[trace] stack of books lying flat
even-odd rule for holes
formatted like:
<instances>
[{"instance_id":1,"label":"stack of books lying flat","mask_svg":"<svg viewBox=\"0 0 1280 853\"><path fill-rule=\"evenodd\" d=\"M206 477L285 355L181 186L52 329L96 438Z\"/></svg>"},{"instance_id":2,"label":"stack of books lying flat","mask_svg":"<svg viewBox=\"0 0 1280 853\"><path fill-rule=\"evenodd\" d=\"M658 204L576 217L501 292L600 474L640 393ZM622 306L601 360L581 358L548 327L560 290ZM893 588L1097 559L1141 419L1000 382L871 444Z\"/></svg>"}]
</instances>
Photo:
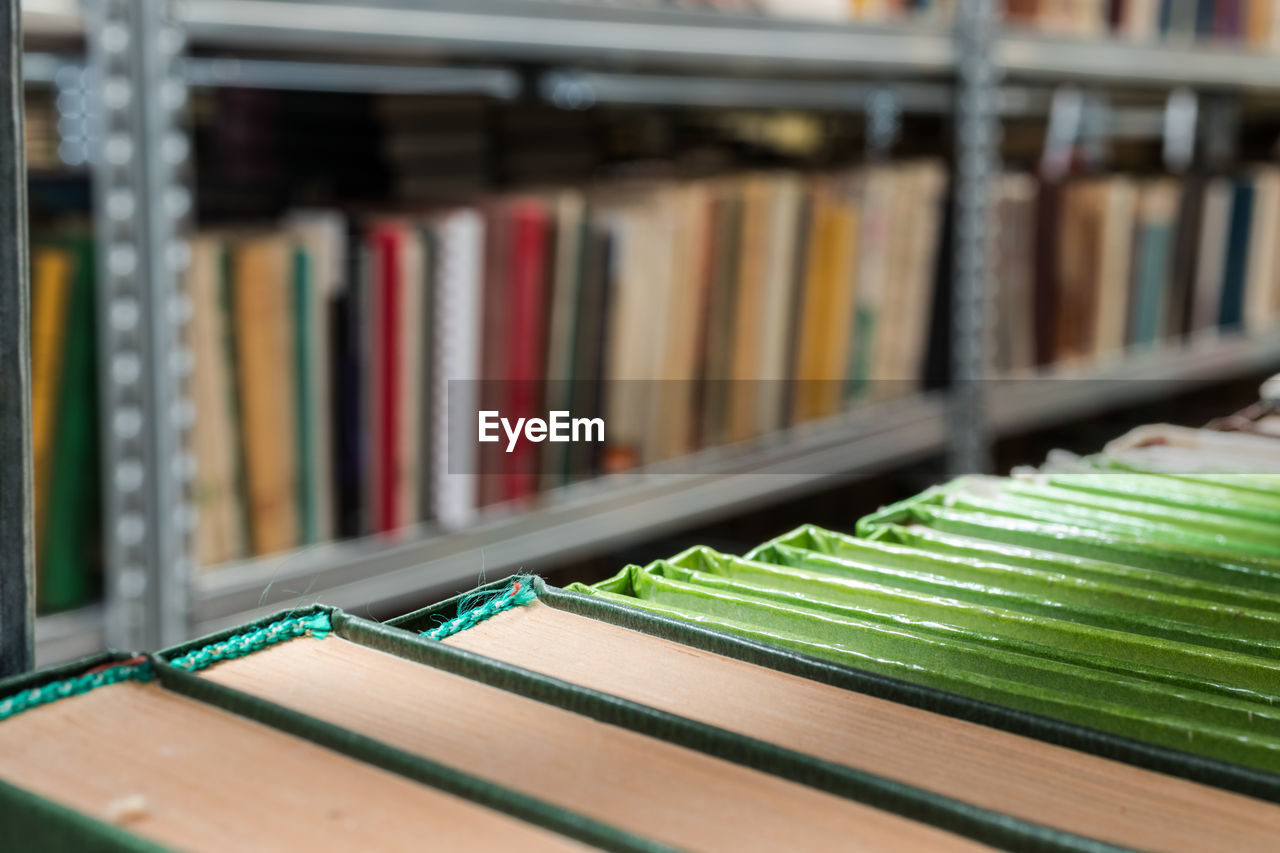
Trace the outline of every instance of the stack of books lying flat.
<instances>
[{"instance_id":1,"label":"stack of books lying flat","mask_svg":"<svg viewBox=\"0 0 1280 853\"><path fill-rule=\"evenodd\" d=\"M0 843L6 848L227 849L421 848L425 844L488 849L734 850L823 849L1197 850L1268 849L1280 828L1280 535L1280 440L1261 434L1154 426L1133 431L1090 458L1055 454L1041 467L1004 478L964 478L867 516L848 534L805 526L738 557L699 547L597 584L557 589L530 575L512 577L383 624L320 606L290 612L154 654L111 653L0 684Z\"/></svg>"}]
</instances>

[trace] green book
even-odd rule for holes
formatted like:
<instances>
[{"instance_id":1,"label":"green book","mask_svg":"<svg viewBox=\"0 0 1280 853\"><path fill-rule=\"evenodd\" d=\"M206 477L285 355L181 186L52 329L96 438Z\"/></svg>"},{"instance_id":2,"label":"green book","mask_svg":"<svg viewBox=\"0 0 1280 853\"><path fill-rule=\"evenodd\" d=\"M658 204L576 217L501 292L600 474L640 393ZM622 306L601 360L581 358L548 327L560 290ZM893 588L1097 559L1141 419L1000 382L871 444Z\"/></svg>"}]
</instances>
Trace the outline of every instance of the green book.
<instances>
[{"instance_id":1,"label":"green book","mask_svg":"<svg viewBox=\"0 0 1280 853\"><path fill-rule=\"evenodd\" d=\"M319 486L316 467L316 425L312 421L317 390L319 360L327 356L316 351L316 342L313 338L312 301L318 298L311 257L304 247L300 245L294 248L292 259L293 316L296 407L295 448L297 479L297 502L299 513L299 541L303 546L319 542L318 515Z\"/></svg>"},{"instance_id":2,"label":"green book","mask_svg":"<svg viewBox=\"0 0 1280 853\"><path fill-rule=\"evenodd\" d=\"M95 273L93 244L88 236L62 239L57 243L73 255L71 289L63 338L62 369L50 457L49 495L45 504L47 517L42 527L41 565L37 567L37 608L43 612L54 612L78 607L89 602L97 585L95 576L99 570L101 504L99 495L98 402L96 355Z\"/></svg>"}]
</instances>

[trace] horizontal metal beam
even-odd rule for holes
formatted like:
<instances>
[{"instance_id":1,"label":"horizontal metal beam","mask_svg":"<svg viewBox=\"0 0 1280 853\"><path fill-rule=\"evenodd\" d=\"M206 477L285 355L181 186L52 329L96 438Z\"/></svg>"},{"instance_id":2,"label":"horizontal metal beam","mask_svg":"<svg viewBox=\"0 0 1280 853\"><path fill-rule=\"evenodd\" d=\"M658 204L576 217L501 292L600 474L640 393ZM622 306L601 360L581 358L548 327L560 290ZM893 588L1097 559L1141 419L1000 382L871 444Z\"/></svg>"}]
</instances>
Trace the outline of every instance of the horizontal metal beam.
<instances>
[{"instance_id":1,"label":"horizontal metal beam","mask_svg":"<svg viewBox=\"0 0 1280 853\"><path fill-rule=\"evenodd\" d=\"M1252 51L1242 46L1214 45L1182 45L1167 43L1133 43L1114 38L1087 39L1006 31L996 41L996 61L1007 77L1019 80L1077 81L1164 88L1186 86L1207 89L1227 89L1280 90L1280 63L1272 53Z\"/></svg>"},{"instance_id":2,"label":"horizontal metal beam","mask_svg":"<svg viewBox=\"0 0 1280 853\"><path fill-rule=\"evenodd\" d=\"M228 86L265 89L394 94L482 95L505 100L515 98L521 90L520 75L508 69L492 68L469 68L218 58L192 58L185 59L183 71L188 85L195 87L215 87Z\"/></svg>"},{"instance_id":3,"label":"horizontal metal beam","mask_svg":"<svg viewBox=\"0 0 1280 853\"><path fill-rule=\"evenodd\" d=\"M285 0L188 0L185 18L192 40L203 45L358 52L373 50L421 55L424 50L548 61L617 64L653 63L718 70L755 67L929 73L946 73L954 61L950 33L942 28L859 26L766 17L553 4L505 3L477 0L466 3L359 4Z\"/></svg>"},{"instance_id":4,"label":"horizontal metal beam","mask_svg":"<svg viewBox=\"0 0 1280 853\"><path fill-rule=\"evenodd\" d=\"M1093 368L1062 369L1045 375L992 381L990 422L999 435L1015 434L1102 412L1162 399L1202 385L1280 368L1280 332L1254 338L1205 336L1182 347L1133 352L1111 364Z\"/></svg>"},{"instance_id":5,"label":"horizontal metal beam","mask_svg":"<svg viewBox=\"0 0 1280 853\"><path fill-rule=\"evenodd\" d=\"M548 72L539 79L538 89L543 98L558 106L571 109L583 109L597 104L683 106L689 107L807 109L839 111L862 111L873 97L887 92L903 112L937 114L948 112L951 106L951 86L940 83L897 83L841 82L771 78L686 76L583 71L566 69Z\"/></svg>"}]
</instances>

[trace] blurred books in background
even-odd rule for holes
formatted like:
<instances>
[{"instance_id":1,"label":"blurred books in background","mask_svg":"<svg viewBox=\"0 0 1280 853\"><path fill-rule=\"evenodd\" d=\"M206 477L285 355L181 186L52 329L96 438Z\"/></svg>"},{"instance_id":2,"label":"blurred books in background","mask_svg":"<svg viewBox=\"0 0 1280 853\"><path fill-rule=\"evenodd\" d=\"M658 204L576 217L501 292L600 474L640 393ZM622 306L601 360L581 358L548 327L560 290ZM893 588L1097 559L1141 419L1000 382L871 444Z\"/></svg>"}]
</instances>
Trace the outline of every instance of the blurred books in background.
<instances>
[{"instance_id":1,"label":"blurred books in background","mask_svg":"<svg viewBox=\"0 0 1280 853\"><path fill-rule=\"evenodd\" d=\"M418 215L348 217L328 211L298 212L272 228L206 231L197 238L189 280L194 307L192 334L199 509L197 554L204 565L350 536L385 533L428 520L465 524L481 506L529 498L573 480L635 467L837 413L887 379L908 390L920 387L929 350L946 179L938 163L921 161L830 173L765 172L692 181L623 182L589 191L563 190L488 198L479 204ZM550 449L485 465L473 486L459 490L451 475L445 423L449 380L512 380L476 385L485 407L520 417L560 408L604 417L612 426L606 446L590 452ZM686 393L642 409L626 380L669 380ZM790 398L780 392L788 379L823 380L798 386L817 390ZM738 401L735 388L773 388Z\"/></svg>"},{"instance_id":2,"label":"blurred books in background","mask_svg":"<svg viewBox=\"0 0 1280 853\"><path fill-rule=\"evenodd\" d=\"M1053 185L1021 173L1002 176L995 190L996 236L993 289L996 312L995 368L998 373L1023 375L1037 367L1113 361L1125 353L1220 332L1258 334L1274 329L1280 313L1280 258L1276 238L1280 231L1280 167L1261 166L1233 175L1194 175L1182 178L1117 175L1082 177Z\"/></svg>"}]
</instances>

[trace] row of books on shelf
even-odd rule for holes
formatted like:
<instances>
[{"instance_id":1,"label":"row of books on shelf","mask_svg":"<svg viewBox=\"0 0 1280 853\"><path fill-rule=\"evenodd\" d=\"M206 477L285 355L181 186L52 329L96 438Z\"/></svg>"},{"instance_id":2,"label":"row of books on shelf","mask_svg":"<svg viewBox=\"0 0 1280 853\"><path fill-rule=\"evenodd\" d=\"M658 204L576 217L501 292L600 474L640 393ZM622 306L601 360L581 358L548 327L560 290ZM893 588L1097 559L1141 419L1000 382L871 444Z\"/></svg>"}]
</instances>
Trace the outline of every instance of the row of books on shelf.
<instances>
[{"instance_id":1,"label":"row of books on shelf","mask_svg":"<svg viewBox=\"0 0 1280 853\"><path fill-rule=\"evenodd\" d=\"M495 503L525 503L571 481L645 466L837 414L853 405L919 390L947 360L949 308L945 173L935 161L915 161L818 174L759 173L683 182L634 182L591 189L529 193L418 215L347 218L335 212L299 212L277 227L205 233L197 240L191 277L198 484L197 555L205 566L341 538L390 533L426 522L462 527ZM1261 167L1233 176L1175 178L1089 177L1056 184L1013 173L997 181L994 277L997 375L1027 375L1061 364L1095 363L1197 334L1266 331L1280 312L1276 243L1266 235L1280 225L1280 168ZM479 444L458 412L480 408L514 419L560 410L609 424L603 444Z\"/></svg>"},{"instance_id":2,"label":"row of books on shelf","mask_svg":"<svg viewBox=\"0 0 1280 853\"><path fill-rule=\"evenodd\" d=\"M1003 4L1003 18L1007 24L1049 34L1082 37L1111 37L1134 42L1163 42L1172 44L1219 43L1242 45L1255 50L1271 50L1280 44L1280 18L1273 0L1006 0ZM875 23L945 23L953 18L956 0L675 0L671 2L658 1L635 5L712 9L728 12L755 12L780 17Z\"/></svg>"},{"instance_id":3,"label":"row of books on shelf","mask_svg":"<svg viewBox=\"0 0 1280 853\"><path fill-rule=\"evenodd\" d=\"M919 387L929 338L946 181L940 165L925 161L825 174L756 174L678 183L630 183L588 192L574 190L522 195L419 216L375 217L349 222L337 213L311 212L256 232L208 232L197 239L191 268L193 393L199 415L193 433L199 476L198 554L205 565L346 536L392 531L430 519L465 524L480 506L524 499L574 479L636 467L837 412L892 380L895 388ZM464 462L465 447L447 441L450 380L506 380L473 387L484 407L514 418L560 409L611 424L606 445L582 454L551 443ZM630 380L658 380L680 389L655 405ZM787 396L788 379L821 380ZM484 477L459 477L449 471L485 471Z\"/></svg>"},{"instance_id":4,"label":"row of books on shelf","mask_svg":"<svg viewBox=\"0 0 1280 853\"><path fill-rule=\"evenodd\" d=\"M567 483L746 440L945 380L949 311L945 173L937 163L921 160L822 174L760 173L683 182L642 182L507 197L419 215L350 217L332 211L299 212L270 227L208 231L195 239L191 271L193 380L198 561L207 566L337 539L396 531L425 522L464 527L487 505L526 502ZM1092 363L1217 330L1263 333L1280 317L1280 261L1272 234L1280 227L1280 167L1259 166L1235 175L1143 178L1115 174L1049 183L1019 173L996 182L993 277L996 375L1027 375L1054 365ZM46 611L70 608L93 597L100 561L98 488L82 486L98 474L92 244L86 236L37 239L33 252L33 359L40 606ZM610 424L601 444L518 443L514 452L450 435L450 406L465 402L515 418L562 410ZM475 380L461 386L451 402L450 380Z\"/></svg>"},{"instance_id":5,"label":"row of books on shelf","mask_svg":"<svg viewBox=\"0 0 1280 853\"><path fill-rule=\"evenodd\" d=\"M1181 178L1120 175L1088 176L1051 184L1024 174L1004 174L994 186L993 281L996 373L1023 376L1038 366L1097 362L1166 342L1230 331L1259 335L1273 328L1280 316L1280 167L1261 165L1234 175L1193 175Z\"/></svg>"}]
</instances>

